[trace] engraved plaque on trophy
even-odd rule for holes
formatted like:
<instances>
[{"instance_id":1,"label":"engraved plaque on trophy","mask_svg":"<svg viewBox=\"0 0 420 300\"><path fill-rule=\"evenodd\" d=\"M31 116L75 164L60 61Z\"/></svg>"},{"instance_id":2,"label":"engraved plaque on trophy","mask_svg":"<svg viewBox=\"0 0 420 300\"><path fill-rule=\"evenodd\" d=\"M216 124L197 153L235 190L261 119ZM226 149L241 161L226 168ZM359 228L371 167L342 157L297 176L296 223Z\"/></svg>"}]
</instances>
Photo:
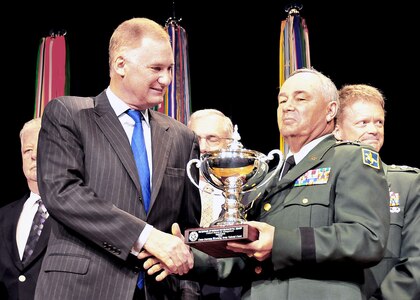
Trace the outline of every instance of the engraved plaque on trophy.
<instances>
[{"instance_id":1,"label":"engraved plaque on trophy","mask_svg":"<svg viewBox=\"0 0 420 300\"><path fill-rule=\"evenodd\" d=\"M187 244L208 254L215 257L230 257L240 255L225 248L228 241L252 242L258 238L258 230L248 224L243 224L247 221L244 215L245 211L245 207L242 202L242 198L244 194L264 185L271 180L274 175L282 165L283 156L280 150L271 150L267 156L257 151L244 149L242 144L239 142L240 138L236 124L233 136L233 141L225 148L203 154L200 159L194 159L188 162L187 167L187 173L189 178L196 187L200 189L199 185L193 180L190 169L193 163L200 171L200 172L209 184L222 191L225 201L222 214L218 219L211 223L210 227L192 228L185 230L185 240ZM269 178L265 178L269 169L268 162L274 158L274 154L279 155L279 161L276 169Z\"/></svg>"}]
</instances>

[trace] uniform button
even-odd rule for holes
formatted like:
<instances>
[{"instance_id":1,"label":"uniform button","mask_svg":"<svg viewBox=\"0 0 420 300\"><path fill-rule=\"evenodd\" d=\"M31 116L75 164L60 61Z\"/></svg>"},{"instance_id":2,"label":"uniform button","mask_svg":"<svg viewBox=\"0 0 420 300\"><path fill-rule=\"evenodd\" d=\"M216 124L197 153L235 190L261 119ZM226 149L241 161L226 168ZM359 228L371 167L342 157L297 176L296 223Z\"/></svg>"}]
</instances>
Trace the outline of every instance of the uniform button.
<instances>
[{"instance_id":1,"label":"uniform button","mask_svg":"<svg viewBox=\"0 0 420 300\"><path fill-rule=\"evenodd\" d=\"M306 198L302 199L302 201L303 204L308 204L309 202L310 201Z\"/></svg>"},{"instance_id":2,"label":"uniform button","mask_svg":"<svg viewBox=\"0 0 420 300\"><path fill-rule=\"evenodd\" d=\"M256 274L261 274L262 270L262 267L261 266L257 266L257 268L256 266L254 270Z\"/></svg>"},{"instance_id":3,"label":"uniform button","mask_svg":"<svg viewBox=\"0 0 420 300\"><path fill-rule=\"evenodd\" d=\"M25 282L26 281L26 277L24 275L20 275L18 278L19 281L21 282Z\"/></svg>"},{"instance_id":4,"label":"uniform button","mask_svg":"<svg viewBox=\"0 0 420 300\"><path fill-rule=\"evenodd\" d=\"M271 208L271 204L269 203L264 204L264 207L263 207L265 211L269 211Z\"/></svg>"}]
</instances>

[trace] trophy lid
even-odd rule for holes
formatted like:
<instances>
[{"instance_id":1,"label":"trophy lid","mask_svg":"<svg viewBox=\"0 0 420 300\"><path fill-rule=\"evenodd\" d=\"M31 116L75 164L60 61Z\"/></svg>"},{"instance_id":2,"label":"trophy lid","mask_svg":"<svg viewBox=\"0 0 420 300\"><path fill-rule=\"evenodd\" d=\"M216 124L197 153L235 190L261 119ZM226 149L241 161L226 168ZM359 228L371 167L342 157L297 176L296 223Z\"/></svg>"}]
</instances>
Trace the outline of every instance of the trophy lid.
<instances>
[{"instance_id":1,"label":"trophy lid","mask_svg":"<svg viewBox=\"0 0 420 300\"><path fill-rule=\"evenodd\" d=\"M241 142L240 141L241 137L238 131L238 126L236 125L234 125L234 130L232 136L232 141L228 144L227 149L230 150L236 150L243 149L243 146Z\"/></svg>"}]
</instances>

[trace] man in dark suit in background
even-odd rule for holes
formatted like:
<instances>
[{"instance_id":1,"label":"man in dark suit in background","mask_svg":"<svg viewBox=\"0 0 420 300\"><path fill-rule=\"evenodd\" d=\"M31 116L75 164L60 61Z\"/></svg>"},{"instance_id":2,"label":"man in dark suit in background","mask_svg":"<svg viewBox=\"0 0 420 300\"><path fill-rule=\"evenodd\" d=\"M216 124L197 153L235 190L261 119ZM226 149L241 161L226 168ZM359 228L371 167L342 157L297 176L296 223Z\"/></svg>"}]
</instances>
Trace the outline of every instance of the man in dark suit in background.
<instances>
[{"instance_id":1,"label":"man in dark suit in background","mask_svg":"<svg viewBox=\"0 0 420 300\"><path fill-rule=\"evenodd\" d=\"M110 83L107 89L95 97L60 97L49 102L44 111L39 139L38 174L40 191L48 209L53 222L49 244L39 276L35 299L99 299L103 300L146 299L178 299L178 279L172 276L159 281L141 271L140 259L151 254L175 274L185 274L193 265L193 257L183 239L171 234L171 226L175 221L182 229L199 226L201 211L199 191L188 178L186 168L189 161L199 156L199 147L195 134L179 121L151 109L161 103L172 79L174 59L169 36L162 26L146 18L134 18L121 23L110 38L109 52ZM135 158L130 145L135 127L134 121L129 114L134 110L140 111L148 162L136 168ZM151 184L150 207L145 206L146 193L143 184ZM147 172L150 168L150 182L145 182L140 179L141 172ZM144 284L138 284L138 278L144 278ZM198 181L198 171L192 174Z\"/></svg>"},{"instance_id":2,"label":"man in dark suit in background","mask_svg":"<svg viewBox=\"0 0 420 300\"><path fill-rule=\"evenodd\" d=\"M41 126L41 118L36 118L25 123L20 133L22 161L22 166L23 172L26 178L29 191L24 197L5 206L0 209L0 299L21 300L27 300L34 299L34 294L37 280L43 258L46 250L50 229L50 223L49 218L46 219L40 236L31 255L24 255L27 242L31 229L31 225L39 205L35 202L40 199L37 180L37 153L38 137Z\"/></svg>"}]
</instances>

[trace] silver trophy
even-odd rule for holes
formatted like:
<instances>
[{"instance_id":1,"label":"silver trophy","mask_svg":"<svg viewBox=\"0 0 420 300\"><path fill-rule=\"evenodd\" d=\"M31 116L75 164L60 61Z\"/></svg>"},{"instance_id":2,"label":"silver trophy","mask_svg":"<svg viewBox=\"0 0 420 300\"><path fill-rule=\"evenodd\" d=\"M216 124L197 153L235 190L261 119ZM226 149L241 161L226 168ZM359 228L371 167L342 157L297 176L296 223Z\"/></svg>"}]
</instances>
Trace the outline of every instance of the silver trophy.
<instances>
[{"instance_id":1,"label":"silver trophy","mask_svg":"<svg viewBox=\"0 0 420 300\"><path fill-rule=\"evenodd\" d=\"M213 222L208 228L198 228L186 230L185 237L188 244L216 257L226 257L236 255L224 249L224 244L229 240L238 240L251 241L258 238L258 231L250 226L246 224L245 209L249 203L243 203L242 200L245 193L252 191L264 185L271 180L273 176L277 173L283 162L283 156L280 150L271 150L267 156L257 151L244 149L240 141L237 125L235 125L232 142L225 148L203 154L200 159L194 159L189 161L187 165L187 173L190 180L196 187L200 189L199 185L194 180L191 175L191 167L194 163L209 184L220 190L225 198L225 202L223 206L223 212L218 219ZM273 159L276 153L279 157L279 161L274 172L266 179L269 169L268 162Z\"/></svg>"}]
</instances>

